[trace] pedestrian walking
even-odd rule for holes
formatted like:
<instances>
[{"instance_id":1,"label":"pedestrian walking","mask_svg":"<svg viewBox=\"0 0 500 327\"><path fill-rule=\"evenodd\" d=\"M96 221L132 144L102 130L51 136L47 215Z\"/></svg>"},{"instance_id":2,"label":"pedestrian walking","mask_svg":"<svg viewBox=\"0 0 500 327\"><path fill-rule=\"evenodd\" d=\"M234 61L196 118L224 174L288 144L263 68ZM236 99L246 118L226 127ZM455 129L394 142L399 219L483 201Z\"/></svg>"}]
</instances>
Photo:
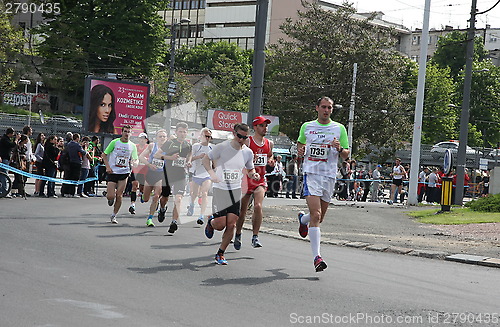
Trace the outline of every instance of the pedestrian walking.
<instances>
[{"instance_id":1,"label":"pedestrian walking","mask_svg":"<svg viewBox=\"0 0 500 327\"><path fill-rule=\"evenodd\" d=\"M254 170L253 153L244 143L248 137L249 127L245 124L235 124L233 132L234 138L216 145L203 159L203 165L211 177L213 184L213 207L214 213L208 220L205 227L205 236L210 239L214 236L214 230L223 231L221 243L219 248L215 256L215 262L220 265L227 265L227 261L225 258L225 252L234 235L235 227L240 213L241 183L243 168L246 168L246 175L256 181L260 180L260 175ZM211 168L213 163L215 171Z\"/></svg>"},{"instance_id":2,"label":"pedestrian walking","mask_svg":"<svg viewBox=\"0 0 500 327\"><path fill-rule=\"evenodd\" d=\"M345 160L349 157L349 145L345 126L330 119L333 110L334 102L328 97L321 97L316 104L317 119L303 124L300 130L297 142L298 146L298 155L304 157L303 169L304 173L304 193L309 213L299 212L298 216L300 236L304 238L309 234L311 248L313 256L313 261L316 272L320 272L327 268L327 264L322 258L320 252L320 244L321 238L320 225L324 218L335 189L338 161L339 156Z\"/></svg>"}]
</instances>

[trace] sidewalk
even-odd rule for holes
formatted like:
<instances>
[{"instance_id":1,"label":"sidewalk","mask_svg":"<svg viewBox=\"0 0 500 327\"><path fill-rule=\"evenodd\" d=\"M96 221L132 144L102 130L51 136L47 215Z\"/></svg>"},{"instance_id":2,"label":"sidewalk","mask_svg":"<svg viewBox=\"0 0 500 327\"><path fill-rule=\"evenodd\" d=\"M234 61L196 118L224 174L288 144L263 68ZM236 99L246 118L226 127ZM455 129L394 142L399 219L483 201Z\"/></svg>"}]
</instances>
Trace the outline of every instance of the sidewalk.
<instances>
[{"instance_id":1,"label":"sidewalk","mask_svg":"<svg viewBox=\"0 0 500 327\"><path fill-rule=\"evenodd\" d=\"M352 247L366 250L396 253L438 259L442 259L467 263L496 267L500 268L500 223L487 224L449 225L434 225L422 224L406 214L407 212L432 208L431 206L419 207L408 207L400 204L390 205L383 203L340 201L334 200L331 204L324 221L321 226L322 238L322 243L327 244ZM301 210L308 212L305 199L298 200L278 198L264 198L264 219L261 230L265 233L304 240L298 234L297 212ZM251 228L250 216L247 218L246 230ZM434 206L438 212L440 207Z\"/></svg>"}]
</instances>

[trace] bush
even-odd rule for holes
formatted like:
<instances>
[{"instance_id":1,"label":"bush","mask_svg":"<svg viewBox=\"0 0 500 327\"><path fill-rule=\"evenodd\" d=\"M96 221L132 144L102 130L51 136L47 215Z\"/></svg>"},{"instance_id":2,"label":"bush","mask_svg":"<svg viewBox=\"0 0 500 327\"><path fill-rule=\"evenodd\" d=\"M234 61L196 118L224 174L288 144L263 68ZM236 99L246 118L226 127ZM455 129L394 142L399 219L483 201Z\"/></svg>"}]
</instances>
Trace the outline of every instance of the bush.
<instances>
[{"instance_id":1,"label":"bush","mask_svg":"<svg viewBox=\"0 0 500 327\"><path fill-rule=\"evenodd\" d=\"M487 212L500 212L500 194L496 194L494 195L489 195L486 197L480 198L477 200L471 201L465 205L474 211Z\"/></svg>"}]
</instances>

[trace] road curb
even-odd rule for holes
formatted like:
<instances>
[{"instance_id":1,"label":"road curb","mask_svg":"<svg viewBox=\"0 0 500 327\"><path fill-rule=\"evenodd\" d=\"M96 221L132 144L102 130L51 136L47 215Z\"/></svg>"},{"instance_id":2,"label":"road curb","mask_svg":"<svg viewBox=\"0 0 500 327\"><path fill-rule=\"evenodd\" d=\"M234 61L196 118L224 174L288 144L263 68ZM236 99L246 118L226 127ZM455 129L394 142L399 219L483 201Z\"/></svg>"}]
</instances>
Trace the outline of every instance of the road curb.
<instances>
[{"instance_id":1,"label":"road curb","mask_svg":"<svg viewBox=\"0 0 500 327\"><path fill-rule=\"evenodd\" d=\"M381 244L374 244L360 241L338 240L340 239L323 238L321 242L323 244L348 247L370 251L383 252L414 256L425 258L443 260L457 262L461 263L478 265L496 268L500 268L500 259L483 256L463 254L454 254L438 251L417 249ZM271 228L261 227L260 232L262 233L300 240L309 242L309 239L300 237L297 232L285 231ZM252 230L252 226L249 224L244 224L243 228L247 230Z\"/></svg>"}]
</instances>

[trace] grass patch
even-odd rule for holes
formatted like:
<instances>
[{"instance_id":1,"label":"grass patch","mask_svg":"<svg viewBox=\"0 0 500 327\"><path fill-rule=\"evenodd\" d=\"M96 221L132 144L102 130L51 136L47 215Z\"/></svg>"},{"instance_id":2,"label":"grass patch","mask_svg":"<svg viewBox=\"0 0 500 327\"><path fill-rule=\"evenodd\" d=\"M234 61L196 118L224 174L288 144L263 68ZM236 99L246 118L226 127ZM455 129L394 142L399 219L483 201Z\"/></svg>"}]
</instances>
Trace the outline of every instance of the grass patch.
<instances>
[{"instance_id":1,"label":"grass patch","mask_svg":"<svg viewBox=\"0 0 500 327\"><path fill-rule=\"evenodd\" d=\"M434 209L414 211L408 213L408 215L417 218L418 222L429 224L450 225L480 223L491 223L500 222L500 213L496 212L492 213L488 212L479 212L473 211L468 208L452 208L450 212L446 212L438 214L439 209L435 208Z\"/></svg>"}]
</instances>

